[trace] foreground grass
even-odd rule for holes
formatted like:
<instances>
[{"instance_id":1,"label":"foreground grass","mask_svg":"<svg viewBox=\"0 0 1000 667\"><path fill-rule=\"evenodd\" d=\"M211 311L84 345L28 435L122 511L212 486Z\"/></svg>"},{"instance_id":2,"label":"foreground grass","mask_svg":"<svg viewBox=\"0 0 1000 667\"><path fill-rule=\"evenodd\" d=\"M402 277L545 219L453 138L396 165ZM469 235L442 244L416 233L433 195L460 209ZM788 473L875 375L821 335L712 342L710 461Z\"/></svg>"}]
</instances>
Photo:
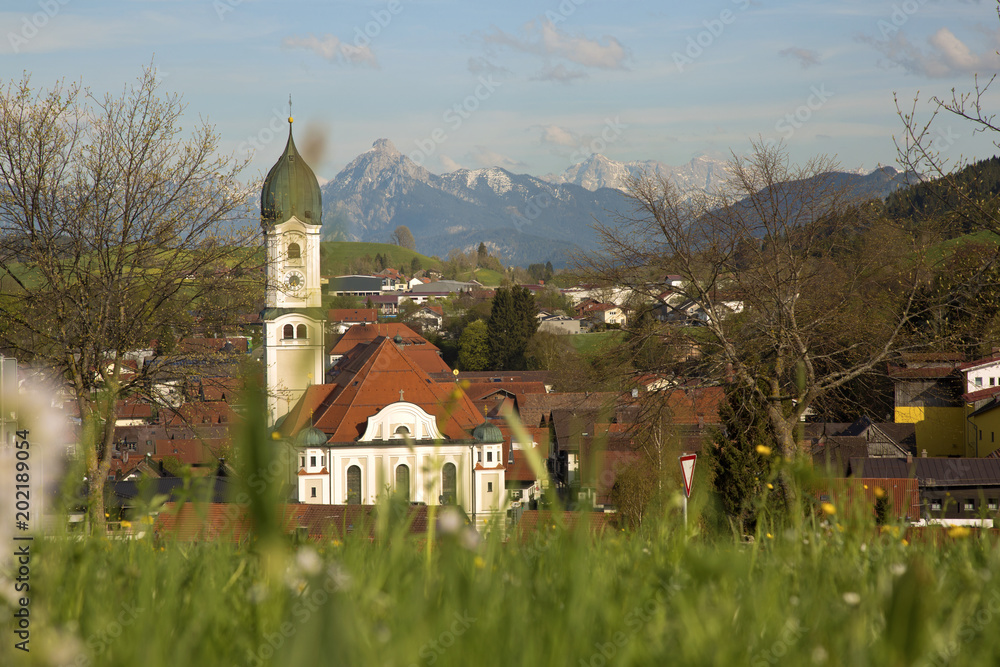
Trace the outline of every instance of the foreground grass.
<instances>
[{"instance_id":1,"label":"foreground grass","mask_svg":"<svg viewBox=\"0 0 1000 667\"><path fill-rule=\"evenodd\" d=\"M441 535L430 551L398 527L385 527L373 544L366 538L252 549L224 543L179 544L148 539L119 541L56 539L36 542L31 581L31 653L13 650L11 601L4 601L0 665L319 665L602 665L611 664L772 665L972 665L997 664L1000 636L991 629L1000 618L1000 550L990 533L951 538L941 530L907 545L897 529L879 533L871 525L827 526L815 522L744 546L727 539L683 538L675 524L666 521L654 529L596 537L557 529L518 542L472 541L463 533Z\"/></svg>"}]
</instances>

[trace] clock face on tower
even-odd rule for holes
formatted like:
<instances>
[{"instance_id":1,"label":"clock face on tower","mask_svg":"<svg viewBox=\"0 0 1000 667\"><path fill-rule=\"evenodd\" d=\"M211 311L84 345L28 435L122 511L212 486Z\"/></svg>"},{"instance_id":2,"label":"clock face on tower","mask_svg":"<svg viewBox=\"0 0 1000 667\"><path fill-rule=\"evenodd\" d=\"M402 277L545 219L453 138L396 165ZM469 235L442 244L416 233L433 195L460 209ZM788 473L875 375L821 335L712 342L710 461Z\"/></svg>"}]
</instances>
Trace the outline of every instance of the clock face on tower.
<instances>
[{"instance_id":1,"label":"clock face on tower","mask_svg":"<svg viewBox=\"0 0 1000 667\"><path fill-rule=\"evenodd\" d=\"M299 271L294 270L286 273L284 282L287 289L292 292L297 292L305 286L305 276Z\"/></svg>"}]
</instances>

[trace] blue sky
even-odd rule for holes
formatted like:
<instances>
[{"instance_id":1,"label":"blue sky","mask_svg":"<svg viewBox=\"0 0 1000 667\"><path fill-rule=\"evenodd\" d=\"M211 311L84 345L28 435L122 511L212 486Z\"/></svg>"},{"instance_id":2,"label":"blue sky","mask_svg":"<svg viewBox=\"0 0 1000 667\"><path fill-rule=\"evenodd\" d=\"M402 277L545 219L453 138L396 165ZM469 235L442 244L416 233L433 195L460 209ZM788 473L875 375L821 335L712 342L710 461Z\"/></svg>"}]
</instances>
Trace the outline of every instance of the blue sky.
<instances>
[{"instance_id":1,"label":"blue sky","mask_svg":"<svg viewBox=\"0 0 1000 667\"><path fill-rule=\"evenodd\" d=\"M494 165L537 175L561 171L594 151L618 160L653 159L677 166L702 153L720 156L747 151L750 138L784 139L793 160L801 162L819 154L835 155L846 170L895 163L894 134L901 134L892 94L909 106L920 91L919 113L929 113L928 97L972 88L974 73L987 77L999 69L1000 24L994 3L923 0L865 0L837 2L788 2L765 0L717 0L704 3L591 0L481 2L384 0L369 2L242 0L7 0L0 15L0 77L6 83L29 71L35 86L49 86L54 80L80 81L96 92L119 91L153 61L166 90L183 94L189 124L200 117L216 125L226 151L255 153L248 180L269 168L280 151L287 128L287 99L292 95L297 142L324 146L313 167L325 181L381 136L434 172ZM939 145L948 159L989 157L997 151L991 140L952 118L941 118ZM986 102L1000 110L1000 84Z\"/></svg>"}]
</instances>

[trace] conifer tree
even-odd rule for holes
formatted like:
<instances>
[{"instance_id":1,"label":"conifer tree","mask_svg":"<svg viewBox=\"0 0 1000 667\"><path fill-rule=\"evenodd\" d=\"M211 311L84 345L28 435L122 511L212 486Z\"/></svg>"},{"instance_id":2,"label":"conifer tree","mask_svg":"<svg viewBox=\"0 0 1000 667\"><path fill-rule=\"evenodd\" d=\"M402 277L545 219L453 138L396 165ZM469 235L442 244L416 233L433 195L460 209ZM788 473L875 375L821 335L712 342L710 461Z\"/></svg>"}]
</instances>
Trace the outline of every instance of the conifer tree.
<instances>
[{"instance_id":1,"label":"conifer tree","mask_svg":"<svg viewBox=\"0 0 1000 667\"><path fill-rule=\"evenodd\" d=\"M533 294L526 288L517 285L507 288L499 288L495 294L487 327L489 335L490 357L490 367L495 370L522 370L527 368L526 349L531 338L537 329L537 309Z\"/></svg>"}]
</instances>

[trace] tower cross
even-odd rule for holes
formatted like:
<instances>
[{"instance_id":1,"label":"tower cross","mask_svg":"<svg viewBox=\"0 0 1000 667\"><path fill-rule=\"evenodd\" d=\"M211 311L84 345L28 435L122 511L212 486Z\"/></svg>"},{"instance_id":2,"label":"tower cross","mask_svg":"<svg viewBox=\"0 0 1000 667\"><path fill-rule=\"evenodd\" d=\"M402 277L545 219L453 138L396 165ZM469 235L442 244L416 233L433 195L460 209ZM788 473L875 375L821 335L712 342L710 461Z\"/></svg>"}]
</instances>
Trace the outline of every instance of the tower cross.
<instances>
[{"instance_id":1,"label":"tower cross","mask_svg":"<svg viewBox=\"0 0 1000 667\"><path fill-rule=\"evenodd\" d=\"M399 392L400 396L399 400L402 401L404 400L404 390L402 389L401 388Z\"/></svg>"}]
</instances>

